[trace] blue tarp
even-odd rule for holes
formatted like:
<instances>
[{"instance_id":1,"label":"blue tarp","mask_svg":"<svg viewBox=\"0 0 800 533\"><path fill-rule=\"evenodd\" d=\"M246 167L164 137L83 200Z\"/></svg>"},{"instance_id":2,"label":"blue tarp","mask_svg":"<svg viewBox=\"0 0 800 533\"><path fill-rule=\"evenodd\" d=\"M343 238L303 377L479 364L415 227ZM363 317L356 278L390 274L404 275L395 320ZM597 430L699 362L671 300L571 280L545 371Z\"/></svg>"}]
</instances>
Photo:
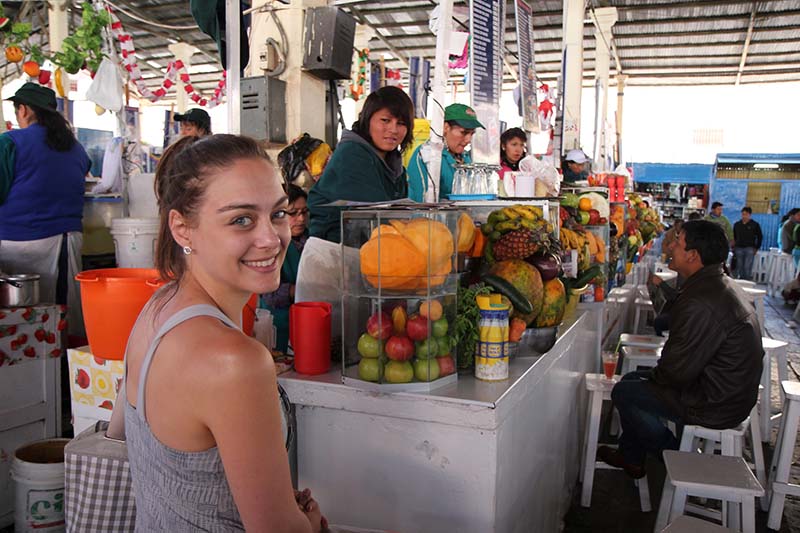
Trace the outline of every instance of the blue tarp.
<instances>
[{"instance_id":1,"label":"blue tarp","mask_svg":"<svg viewBox=\"0 0 800 533\"><path fill-rule=\"evenodd\" d=\"M680 164L658 163L633 163L633 178L635 182L652 183L708 184L712 175L714 166L709 164Z\"/></svg>"}]
</instances>

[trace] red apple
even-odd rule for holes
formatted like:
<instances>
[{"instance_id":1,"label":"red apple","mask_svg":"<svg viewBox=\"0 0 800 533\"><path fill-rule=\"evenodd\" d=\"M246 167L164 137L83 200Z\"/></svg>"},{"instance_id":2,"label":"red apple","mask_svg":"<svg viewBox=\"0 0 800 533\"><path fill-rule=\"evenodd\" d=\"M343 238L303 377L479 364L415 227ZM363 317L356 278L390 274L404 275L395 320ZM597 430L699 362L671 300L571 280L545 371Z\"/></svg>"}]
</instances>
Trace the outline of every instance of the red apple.
<instances>
[{"instance_id":1,"label":"red apple","mask_svg":"<svg viewBox=\"0 0 800 533\"><path fill-rule=\"evenodd\" d=\"M367 332L373 337L382 340L388 339L392 334L393 329L391 316L385 312L381 311L375 313L368 319L367 326Z\"/></svg>"},{"instance_id":2,"label":"red apple","mask_svg":"<svg viewBox=\"0 0 800 533\"><path fill-rule=\"evenodd\" d=\"M449 356L445 356L437 357L436 359L439 365L439 372L440 376L444 376L455 373L455 363L452 357L448 355Z\"/></svg>"},{"instance_id":3,"label":"red apple","mask_svg":"<svg viewBox=\"0 0 800 533\"><path fill-rule=\"evenodd\" d=\"M589 224L592 225L598 224L600 219L600 213L598 210L594 209L590 209L589 212Z\"/></svg>"},{"instance_id":4,"label":"red apple","mask_svg":"<svg viewBox=\"0 0 800 533\"><path fill-rule=\"evenodd\" d=\"M397 361L408 361L413 357L415 350L414 343L408 337L402 336L391 336L386 343L384 350L389 359Z\"/></svg>"},{"instance_id":5,"label":"red apple","mask_svg":"<svg viewBox=\"0 0 800 533\"><path fill-rule=\"evenodd\" d=\"M406 326L406 331L410 339L417 341L425 340L429 335L428 319L422 315L414 314L408 318Z\"/></svg>"}]
</instances>

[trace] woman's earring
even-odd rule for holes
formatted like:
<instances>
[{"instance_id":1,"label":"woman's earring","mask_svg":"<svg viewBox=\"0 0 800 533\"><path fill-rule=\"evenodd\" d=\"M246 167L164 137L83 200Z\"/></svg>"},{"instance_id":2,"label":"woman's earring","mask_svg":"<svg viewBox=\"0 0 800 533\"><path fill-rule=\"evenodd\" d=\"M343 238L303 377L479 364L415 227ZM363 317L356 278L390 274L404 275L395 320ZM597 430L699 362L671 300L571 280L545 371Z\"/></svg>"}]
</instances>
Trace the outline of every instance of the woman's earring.
<instances>
[{"instance_id":1,"label":"woman's earring","mask_svg":"<svg viewBox=\"0 0 800 533\"><path fill-rule=\"evenodd\" d=\"M189 246L183 246L182 250L185 255L190 255L192 252L192 248Z\"/></svg>"}]
</instances>

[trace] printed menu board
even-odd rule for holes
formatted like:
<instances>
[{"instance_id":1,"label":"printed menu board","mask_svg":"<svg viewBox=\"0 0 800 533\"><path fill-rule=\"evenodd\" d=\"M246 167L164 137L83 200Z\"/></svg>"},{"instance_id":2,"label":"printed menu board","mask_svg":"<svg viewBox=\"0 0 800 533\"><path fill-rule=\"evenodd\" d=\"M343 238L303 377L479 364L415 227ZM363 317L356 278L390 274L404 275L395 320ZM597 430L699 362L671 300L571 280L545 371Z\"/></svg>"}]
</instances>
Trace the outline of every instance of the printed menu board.
<instances>
[{"instance_id":1,"label":"printed menu board","mask_svg":"<svg viewBox=\"0 0 800 533\"><path fill-rule=\"evenodd\" d=\"M485 130L478 130L472 140L472 156L473 162L499 164L499 104L502 87L502 55L504 51L504 2L493 0L473 0L470 5L470 28L471 38L470 71L469 75L471 104Z\"/></svg>"}]
</instances>

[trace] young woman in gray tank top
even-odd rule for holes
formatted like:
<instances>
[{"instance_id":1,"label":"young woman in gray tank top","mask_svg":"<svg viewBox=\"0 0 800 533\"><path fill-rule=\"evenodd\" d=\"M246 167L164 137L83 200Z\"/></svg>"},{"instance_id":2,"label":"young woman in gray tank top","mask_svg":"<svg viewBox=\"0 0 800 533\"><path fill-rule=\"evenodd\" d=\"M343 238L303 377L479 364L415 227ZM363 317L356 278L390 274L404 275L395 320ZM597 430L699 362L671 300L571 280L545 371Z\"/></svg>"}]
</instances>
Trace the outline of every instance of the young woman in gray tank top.
<instances>
[{"instance_id":1,"label":"young woman in gray tank top","mask_svg":"<svg viewBox=\"0 0 800 533\"><path fill-rule=\"evenodd\" d=\"M137 508L136 531L234 531L317 532L325 529L318 505L306 492L294 493L282 434L275 366L267 348L241 332L241 312L251 293L272 293L279 285L281 267L290 237L286 199L280 179L263 150L252 140L234 135L216 135L200 139L188 136L167 149L155 174L160 221L155 263L162 277L171 281L148 301L131 334L126 355L126 388L125 429Z\"/></svg>"}]
</instances>

